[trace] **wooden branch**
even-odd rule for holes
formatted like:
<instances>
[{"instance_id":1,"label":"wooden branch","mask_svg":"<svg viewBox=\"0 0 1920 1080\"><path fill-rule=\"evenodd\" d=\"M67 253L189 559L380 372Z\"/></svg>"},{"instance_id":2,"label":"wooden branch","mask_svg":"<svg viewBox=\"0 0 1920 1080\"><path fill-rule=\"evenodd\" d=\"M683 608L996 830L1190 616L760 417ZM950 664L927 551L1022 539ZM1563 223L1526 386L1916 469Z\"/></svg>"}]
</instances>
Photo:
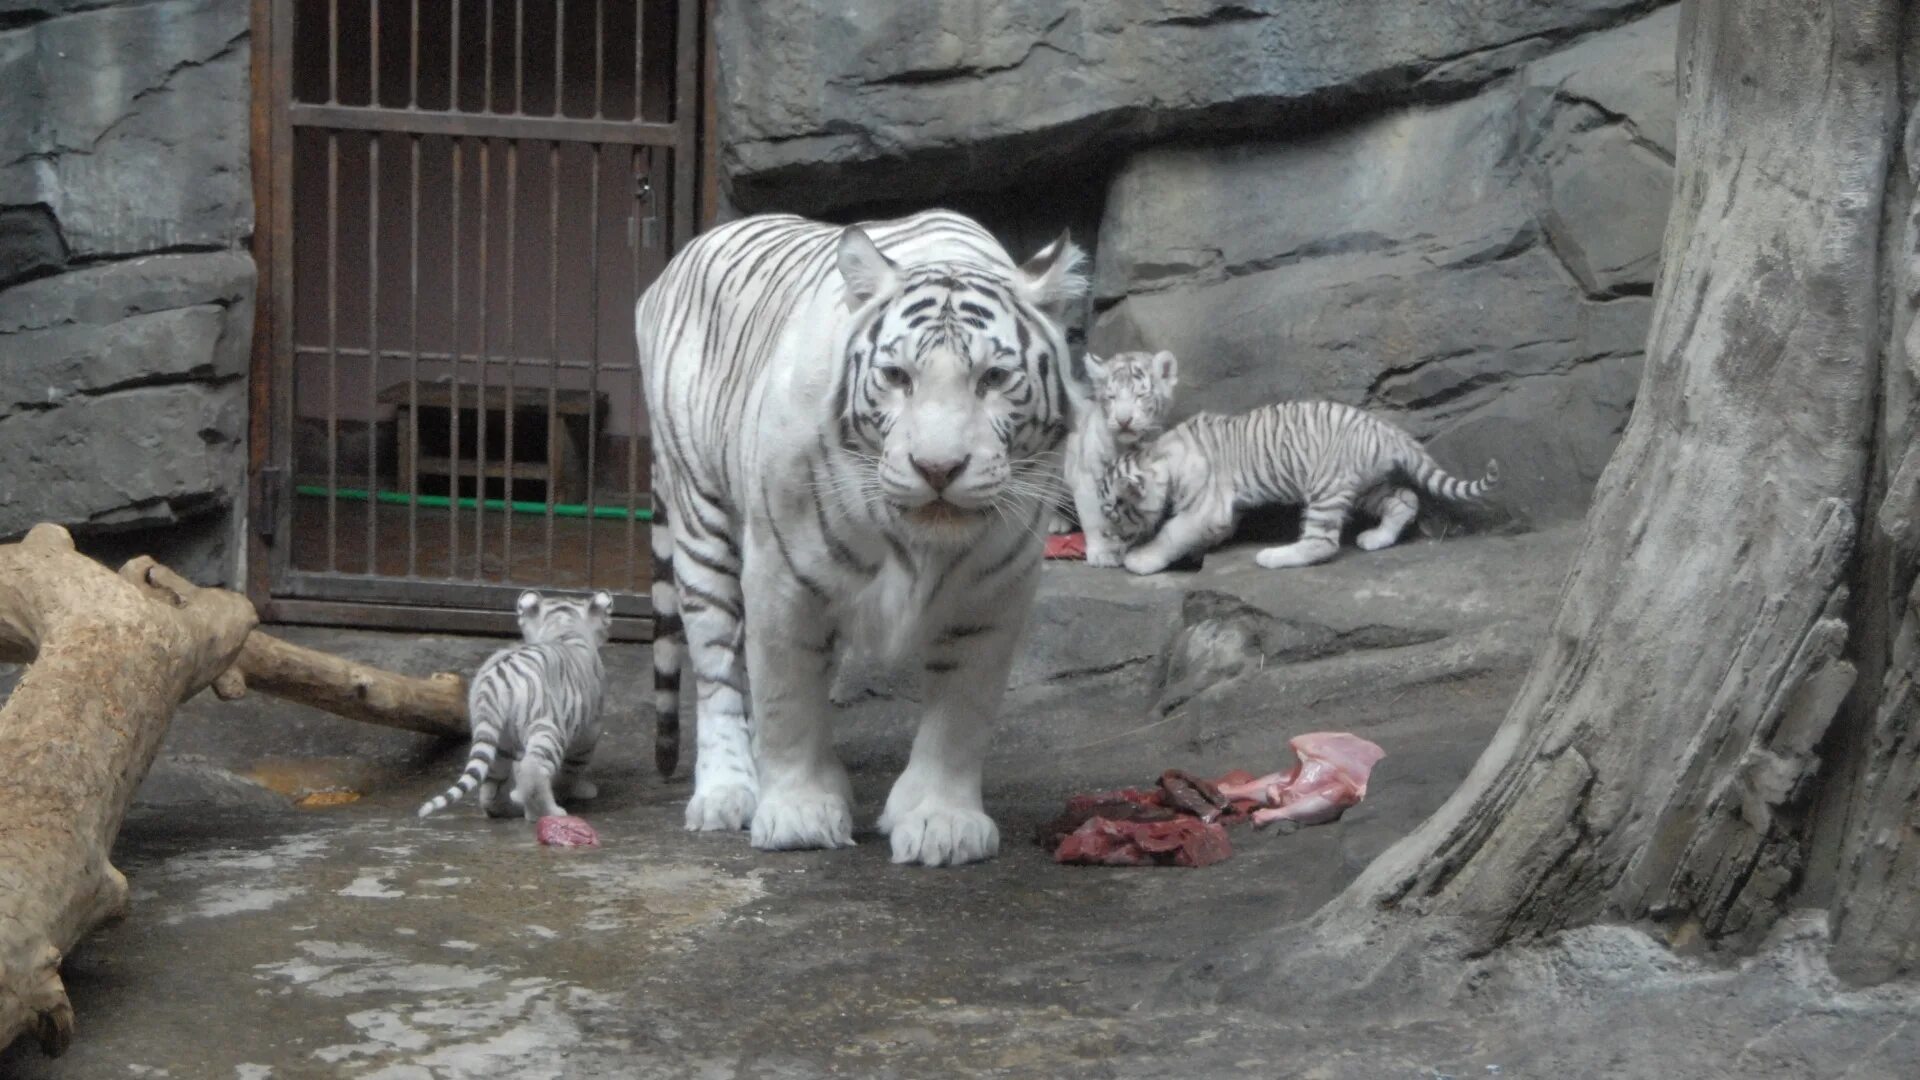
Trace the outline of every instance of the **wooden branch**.
<instances>
[{"instance_id":1,"label":"wooden branch","mask_svg":"<svg viewBox=\"0 0 1920 1080\"><path fill-rule=\"evenodd\" d=\"M233 667L212 684L221 700L236 700L251 689L360 721L430 734L464 738L468 731L464 678L454 673L440 673L424 678L402 675L296 645L255 630L250 634ZM121 573L160 602L179 604L205 591L145 555L128 563Z\"/></svg>"},{"instance_id":2,"label":"wooden branch","mask_svg":"<svg viewBox=\"0 0 1920 1080\"><path fill-rule=\"evenodd\" d=\"M225 590L197 590L166 605L152 603L143 591L76 551L67 530L43 523L16 544L0 545L0 658L32 662L0 712L0 759L6 771L0 788L0 970L0 1048L30 1031L48 1054L59 1054L70 1041L74 1016L57 969L67 950L89 930L125 911L126 880L107 859L135 789L150 767L174 708L229 668L257 619L246 599Z\"/></svg>"}]
</instances>

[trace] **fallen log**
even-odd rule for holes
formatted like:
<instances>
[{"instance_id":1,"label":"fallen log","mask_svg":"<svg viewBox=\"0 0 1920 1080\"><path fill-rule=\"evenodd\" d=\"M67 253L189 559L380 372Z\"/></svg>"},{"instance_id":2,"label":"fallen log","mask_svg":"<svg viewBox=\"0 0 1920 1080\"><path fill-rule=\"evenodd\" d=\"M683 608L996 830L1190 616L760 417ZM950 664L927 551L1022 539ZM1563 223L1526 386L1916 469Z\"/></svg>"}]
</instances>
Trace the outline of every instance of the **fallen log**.
<instances>
[{"instance_id":1,"label":"fallen log","mask_svg":"<svg viewBox=\"0 0 1920 1080\"><path fill-rule=\"evenodd\" d=\"M94 928L125 914L127 881L108 859L135 790L152 764L175 707L208 686L225 701L256 690L357 720L451 737L467 734L465 681L450 672L419 678L392 673L280 640L256 630L257 615L245 598L226 590L198 587L147 556L129 561L117 575L78 552L65 528L42 524L17 544L0 545L0 662L30 664L0 714L0 926L0 1049L29 1032L50 1056L63 1052L71 1040L73 1016L58 969L69 948Z\"/></svg>"},{"instance_id":2,"label":"fallen log","mask_svg":"<svg viewBox=\"0 0 1920 1080\"><path fill-rule=\"evenodd\" d=\"M251 689L356 720L424 733L463 738L468 732L464 678L454 673L440 673L422 678L393 673L287 642L256 630L249 635L231 670L214 682L213 689L222 700L235 700ZM154 599L169 602L205 591L144 555L129 562L121 573L143 587Z\"/></svg>"},{"instance_id":3,"label":"fallen log","mask_svg":"<svg viewBox=\"0 0 1920 1080\"><path fill-rule=\"evenodd\" d=\"M16 544L0 545L0 660L31 663L0 712L0 902L0 1048L29 1031L49 1055L62 1052L71 1039L73 1015L58 968L68 949L91 929L124 913L128 885L108 857L135 790L151 764L175 706L227 671L257 621L251 605L238 594L209 588L157 605L139 588L76 551L67 530L43 523Z\"/></svg>"}]
</instances>

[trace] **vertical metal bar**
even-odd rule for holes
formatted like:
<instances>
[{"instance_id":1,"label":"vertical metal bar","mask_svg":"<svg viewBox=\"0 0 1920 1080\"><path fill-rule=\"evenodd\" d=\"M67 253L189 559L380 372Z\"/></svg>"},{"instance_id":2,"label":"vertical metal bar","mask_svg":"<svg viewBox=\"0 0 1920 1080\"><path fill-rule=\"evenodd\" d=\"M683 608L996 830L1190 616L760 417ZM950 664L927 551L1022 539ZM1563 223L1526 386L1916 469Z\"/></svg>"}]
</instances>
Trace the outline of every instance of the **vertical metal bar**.
<instances>
[{"instance_id":1,"label":"vertical metal bar","mask_svg":"<svg viewBox=\"0 0 1920 1080\"><path fill-rule=\"evenodd\" d=\"M643 109L647 103L647 10L646 4L634 4L634 124L648 117Z\"/></svg>"},{"instance_id":2,"label":"vertical metal bar","mask_svg":"<svg viewBox=\"0 0 1920 1080\"><path fill-rule=\"evenodd\" d=\"M450 277L450 332L449 417L450 428L448 466L450 502L448 506L449 544L446 573L447 578L458 577L460 469L461 426L460 413L461 347L460 288L463 264L461 257L463 169L464 139L455 136L451 146L450 260L448 266Z\"/></svg>"},{"instance_id":3,"label":"vertical metal bar","mask_svg":"<svg viewBox=\"0 0 1920 1080\"><path fill-rule=\"evenodd\" d=\"M411 0L410 5L409 95L408 102L410 108L418 108L419 102L420 0ZM415 149L417 154L417 136L415 142Z\"/></svg>"},{"instance_id":4,"label":"vertical metal bar","mask_svg":"<svg viewBox=\"0 0 1920 1080\"><path fill-rule=\"evenodd\" d=\"M380 54L380 0L368 0L369 28L369 105L376 108L382 105L379 92L381 59Z\"/></svg>"},{"instance_id":5,"label":"vertical metal bar","mask_svg":"<svg viewBox=\"0 0 1920 1080\"><path fill-rule=\"evenodd\" d=\"M378 245L380 222L379 187L380 134L368 133L368 173L367 296L368 391L366 427L367 439L367 480L365 573L377 573L378 466L378 441L377 437L379 352L378 341L378 287L380 268ZM380 108L380 0L369 0L369 104Z\"/></svg>"},{"instance_id":6,"label":"vertical metal bar","mask_svg":"<svg viewBox=\"0 0 1920 1080\"><path fill-rule=\"evenodd\" d=\"M487 309L491 288L491 276L488 262L490 182L490 140L482 138L479 148L479 277L477 296L480 336L478 359L478 384L476 392L476 449L475 472L476 483L474 537L474 578L484 581L484 530L486 458L488 367L491 359L489 325Z\"/></svg>"},{"instance_id":7,"label":"vertical metal bar","mask_svg":"<svg viewBox=\"0 0 1920 1080\"><path fill-rule=\"evenodd\" d=\"M407 577L418 577L418 534L417 501L419 493L419 398L419 255L421 136L410 135L409 248L409 320L410 342L408 374L408 432L406 436L408 480L406 490L409 496L407 524ZM417 58L418 35L417 30L418 0L414 0L415 33L414 41Z\"/></svg>"},{"instance_id":8,"label":"vertical metal bar","mask_svg":"<svg viewBox=\"0 0 1920 1080\"><path fill-rule=\"evenodd\" d=\"M524 0L515 0L514 49L514 115L524 115L524 60L527 43L524 30Z\"/></svg>"},{"instance_id":9,"label":"vertical metal bar","mask_svg":"<svg viewBox=\"0 0 1920 1080\"><path fill-rule=\"evenodd\" d=\"M589 246L588 261L590 283L589 296L589 383L590 397L588 427L588 509L586 536L587 584L589 588L597 587L598 580L595 574L595 539L598 521L593 512L597 483L597 405L599 386L600 334L600 288L601 272L599 246L601 208L600 195L601 147L597 143L592 146L591 176L589 186Z\"/></svg>"},{"instance_id":10,"label":"vertical metal bar","mask_svg":"<svg viewBox=\"0 0 1920 1080\"><path fill-rule=\"evenodd\" d=\"M564 101L565 19L565 0L556 0L555 29L554 39L555 47L553 116L558 117L565 117Z\"/></svg>"},{"instance_id":11,"label":"vertical metal bar","mask_svg":"<svg viewBox=\"0 0 1920 1080\"><path fill-rule=\"evenodd\" d=\"M603 118L604 111L604 0L595 0L594 17L594 46L595 52L594 81L594 89L591 115L596 119ZM596 150L596 169L599 164Z\"/></svg>"},{"instance_id":12,"label":"vertical metal bar","mask_svg":"<svg viewBox=\"0 0 1920 1080\"><path fill-rule=\"evenodd\" d=\"M377 573L377 523L379 503L375 495L378 490L378 373L380 361L378 315L378 287L380 268L378 247L380 223L379 183L380 133L368 133L369 175L369 219L367 245L367 298L368 392L366 428L368 443L366 525L366 573Z\"/></svg>"},{"instance_id":13,"label":"vertical metal bar","mask_svg":"<svg viewBox=\"0 0 1920 1080\"><path fill-rule=\"evenodd\" d=\"M339 33L338 0L329 0L328 31L328 54L329 60L328 103L338 105L338 71Z\"/></svg>"},{"instance_id":14,"label":"vertical metal bar","mask_svg":"<svg viewBox=\"0 0 1920 1080\"><path fill-rule=\"evenodd\" d=\"M696 104L695 86L699 55L698 28L702 6L700 0L681 0L677 11L676 66L674 80L672 121L680 133L673 146L672 215L669 235L663 243L663 250L670 254L677 244L692 236L695 180L694 170L697 154L699 110Z\"/></svg>"},{"instance_id":15,"label":"vertical metal bar","mask_svg":"<svg viewBox=\"0 0 1920 1080\"><path fill-rule=\"evenodd\" d=\"M449 111L455 112L462 111L461 98L460 59L461 55L460 14L465 0L450 0L450 34Z\"/></svg>"},{"instance_id":16,"label":"vertical metal bar","mask_svg":"<svg viewBox=\"0 0 1920 1080\"><path fill-rule=\"evenodd\" d=\"M630 432L628 440L628 458L626 503L625 538L627 572L624 583L627 588L637 588L635 509L635 494L638 488L639 442L635 432ZM640 234L637 217L641 212L640 203L631 189L626 197L637 226L628 231L633 295L638 296L640 289ZM629 175L637 175L641 158L644 154L650 171L652 163L652 148L635 147L629 157ZM635 392L638 392L640 376L636 344L633 366Z\"/></svg>"},{"instance_id":17,"label":"vertical metal bar","mask_svg":"<svg viewBox=\"0 0 1920 1080\"><path fill-rule=\"evenodd\" d=\"M503 533L503 581L512 579L512 527L514 515L511 508L515 495L515 479L516 371L519 355L515 323L517 272L516 230L518 211L517 186L517 159L518 139L508 139L506 144L505 263L506 288L503 336L506 354L505 374L503 498L507 506L501 516ZM516 54L516 100L519 94L518 58Z\"/></svg>"},{"instance_id":18,"label":"vertical metal bar","mask_svg":"<svg viewBox=\"0 0 1920 1080\"><path fill-rule=\"evenodd\" d=\"M335 571L337 564L338 360L337 305L338 193L338 134L330 129L327 133L328 146L327 181L328 185L327 208L327 337L328 341L327 474L328 503L327 510L327 571Z\"/></svg>"},{"instance_id":19,"label":"vertical metal bar","mask_svg":"<svg viewBox=\"0 0 1920 1080\"><path fill-rule=\"evenodd\" d=\"M494 13L493 0L486 0L484 11L485 17L483 67L484 84L480 112L492 113L493 65L493 33ZM486 150L484 141L481 149Z\"/></svg>"},{"instance_id":20,"label":"vertical metal bar","mask_svg":"<svg viewBox=\"0 0 1920 1080\"><path fill-rule=\"evenodd\" d=\"M560 464L553 450L562 434L558 432L557 393L559 378L559 344L558 277L560 158L560 142L549 143L549 223L547 234L549 261L548 417L547 423L548 477L546 488L545 529L545 577L550 584L554 579L555 512ZM592 520L590 512L587 520L590 534Z\"/></svg>"}]
</instances>

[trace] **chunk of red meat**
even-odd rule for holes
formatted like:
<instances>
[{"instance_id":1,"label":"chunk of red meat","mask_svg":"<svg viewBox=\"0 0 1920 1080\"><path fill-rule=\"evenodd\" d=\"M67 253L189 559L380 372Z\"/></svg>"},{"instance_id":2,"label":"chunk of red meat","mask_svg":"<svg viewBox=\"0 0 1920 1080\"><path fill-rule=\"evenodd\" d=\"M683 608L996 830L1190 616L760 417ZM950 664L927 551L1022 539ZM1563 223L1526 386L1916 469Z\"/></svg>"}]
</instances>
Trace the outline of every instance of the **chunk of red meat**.
<instances>
[{"instance_id":1,"label":"chunk of red meat","mask_svg":"<svg viewBox=\"0 0 1920 1080\"><path fill-rule=\"evenodd\" d=\"M1171 821L1177 814L1159 803L1159 791L1143 792L1132 789L1123 790L1076 796L1069 799L1066 809L1060 816L1040 826L1035 835L1036 842L1046 847L1055 848L1068 836L1091 819L1102 818L1114 821Z\"/></svg>"},{"instance_id":2,"label":"chunk of red meat","mask_svg":"<svg viewBox=\"0 0 1920 1080\"><path fill-rule=\"evenodd\" d=\"M1221 861L1231 856L1231 844L1223 827L1186 815L1162 821L1131 821L1092 817L1062 840L1054 855L1057 862L1128 866L1145 865L1171 865L1199 867Z\"/></svg>"},{"instance_id":3,"label":"chunk of red meat","mask_svg":"<svg viewBox=\"0 0 1920 1080\"><path fill-rule=\"evenodd\" d=\"M1230 803L1212 782L1178 769L1170 769L1163 772L1158 782L1166 803L1208 822L1214 821L1230 808Z\"/></svg>"},{"instance_id":4,"label":"chunk of red meat","mask_svg":"<svg viewBox=\"0 0 1920 1080\"><path fill-rule=\"evenodd\" d=\"M566 816L542 816L536 824L536 838L541 845L562 847L599 847L597 834L590 824L583 819L568 815Z\"/></svg>"}]
</instances>

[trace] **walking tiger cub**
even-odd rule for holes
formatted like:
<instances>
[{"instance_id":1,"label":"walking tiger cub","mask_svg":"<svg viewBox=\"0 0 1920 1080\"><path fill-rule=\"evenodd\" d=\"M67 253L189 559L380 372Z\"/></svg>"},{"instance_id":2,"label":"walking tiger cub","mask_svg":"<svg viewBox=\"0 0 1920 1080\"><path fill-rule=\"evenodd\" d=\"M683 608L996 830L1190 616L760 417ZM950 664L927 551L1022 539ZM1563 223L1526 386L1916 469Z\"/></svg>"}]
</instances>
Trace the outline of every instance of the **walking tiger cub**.
<instances>
[{"instance_id":1,"label":"walking tiger cub","mask_svg":"<svg viewBox=\"0 0 1920 1080\"><path fill-rule=\"evenodd\" d=\"M1117 352L1103 361L1089 352L1082 358L1096 393L1088 416L1077 421L1065 444L1063 474L1075 514L1086 537L1086 558L1089 566L1119 566L1126 546L1105 527L1099 508L1098 483L1102 474L1120 453L1163 429L1177 382L1177 360L1172 352ZM1057 534L1073 531L1064 514L1056 511L1050 529Z\"/></svg>"},{"instance_id":2,"label":"walking tiger cub","mask_svg":"<svg viewBox=\"0 0 1920 1080\"><path fill-rule=\"evenodd\" d=\"M566 815L553 795L556 783L570 799L590 799L597 793L593 784L580 777L599 739L604 670L600 652L611 631L612 596L604 590L588 600L549 598L528 590L519 597L517 609L523 643L496 652L484 662L469 688L469 715L472 738L471 756L461 777L449 790L419 807L419 816L426 817L480 788L482 805L490 816L511 816L518 807L529 820Z\"/></svg>"},{"instance_id":3,"label":"walking tiger cub","mask_svg":"<svg viewBox=\"0 0 1920 1080\"><path fill-rule=\"evenodd\" d=\"M1212 548L1230 537L1241 511L1270 505L1299 504L1304 507L1300 540L1258 551L1256 563L1265 568L1303 567L1328 560L1337 552L1346 517L1355 508L1378 522L1356 538L1362 550L1378 550L1394 543L1419 511L1418 490L1446 500L1477 500L1498 482L1498 463L1489 460L1485 477L1468 483L1449 476L1410 434L1362 410L1330 401L1278 403L1233 416L1201 414L1122 454L1105 470L1098 483L1101 512L1109 528L1131 546L1122 563L1134 574L1153 574L1188 555Z\"/></svg>"}]
</instances>

